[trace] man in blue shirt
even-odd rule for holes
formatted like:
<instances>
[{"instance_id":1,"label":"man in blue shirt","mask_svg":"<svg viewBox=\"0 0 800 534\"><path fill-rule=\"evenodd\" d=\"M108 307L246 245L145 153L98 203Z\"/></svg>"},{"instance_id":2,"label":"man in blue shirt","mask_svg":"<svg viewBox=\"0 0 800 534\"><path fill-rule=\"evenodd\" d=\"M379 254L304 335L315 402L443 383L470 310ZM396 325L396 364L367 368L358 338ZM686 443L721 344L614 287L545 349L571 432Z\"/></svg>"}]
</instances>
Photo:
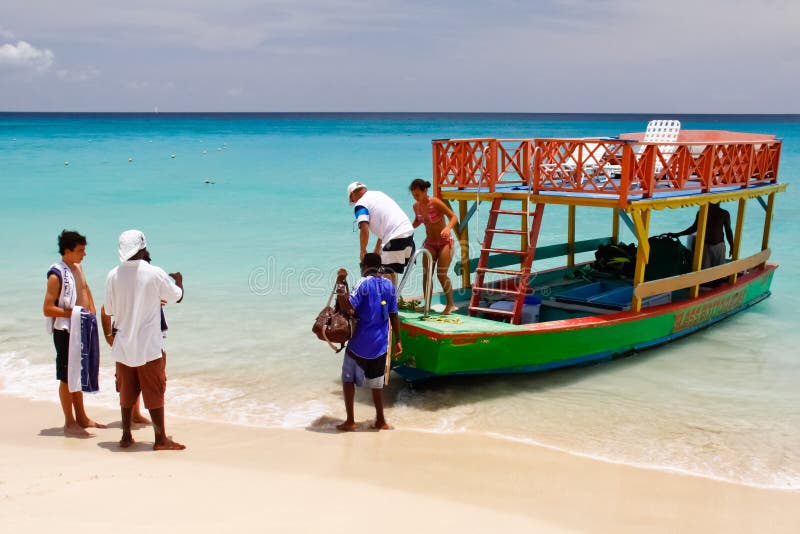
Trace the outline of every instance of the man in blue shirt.
<instances>
[{"instance_id":1,"label":"man in blue shirt","mask_svg":"<svg viewBox=\"0 0 800 534\"><path fill-rule=\"evenodd\" d=\"M347 346L342 367L343 389L347 419L336 428L343 431L355 431L354 412L355 386L371 388L376 412L376 419L373 429L390 429L384 417L382 391L389 346L388 329L390 322L395 336L393 357L400 356L402 349L399 335L400 329L396 296L394 285L387 279L380 276L381 256L374 253L366 253L361 262L362 278L355 284L348 298L337 299L343 312L354 315L358 321L354 333ZM337 293L341 298L347 294L342 283L347 277L347 270L339 269L337 281Z\"/></svg>"}]
</instances>

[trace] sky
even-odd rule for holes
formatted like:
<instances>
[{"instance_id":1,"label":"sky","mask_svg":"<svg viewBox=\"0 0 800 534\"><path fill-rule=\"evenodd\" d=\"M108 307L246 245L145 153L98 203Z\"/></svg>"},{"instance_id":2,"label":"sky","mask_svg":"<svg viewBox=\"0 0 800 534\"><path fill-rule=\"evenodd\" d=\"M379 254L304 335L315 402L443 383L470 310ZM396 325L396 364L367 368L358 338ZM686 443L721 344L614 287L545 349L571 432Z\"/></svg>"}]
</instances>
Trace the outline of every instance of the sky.
<instances>
[{"instance_id":1,"label":"sky","mask_svg":"<svg viewBox=\"0 0 800 534\"><path fill-rule=\"evenodd\" d=\"M800 2L777 0L481 0L134 0L4 0L0 5L0 111L147 111L360 112L800 113Z\"/></svg>"}]
</instances>

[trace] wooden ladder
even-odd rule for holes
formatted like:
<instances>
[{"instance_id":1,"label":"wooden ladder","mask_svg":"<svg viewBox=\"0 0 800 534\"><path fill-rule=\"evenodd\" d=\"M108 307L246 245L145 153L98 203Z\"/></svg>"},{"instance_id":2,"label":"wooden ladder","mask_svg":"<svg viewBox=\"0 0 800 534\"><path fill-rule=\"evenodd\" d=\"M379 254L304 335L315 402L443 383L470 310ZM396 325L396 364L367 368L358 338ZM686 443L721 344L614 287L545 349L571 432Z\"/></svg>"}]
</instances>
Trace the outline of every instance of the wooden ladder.
<instances>
[{"instance_id":1,"label":"wooden ladder","mask_svg":"<svg viewBox=\"0 0 800 534\"><path fill-rule=\"evenodd\" d=\"M492 204L487 223L483 246L476 271L475 281L472 288L472 294L469 309L469 316L475 316L481 313L487 315L498 316L508 320L513 324L520 324L524 302L528 289L529 280L545 204L537 203L534 211L509 210L501 208L503 198L494 198ZM521 239L519 250L509 249L493 248L492 244L495 234L525 235L526 231L518 229L497 228L498 219L500 215L526 216L534 218L528 234L527 246L523 251ZM514 305L511 311L480 307L482 296L487 293L514 296ZM493 268L489 267L489 259L491 254L511 254L520 256L520 270ZM485 282L485 273L493 273L516 276L517 280L516 289L509 289L494 287L486 287Z\"/></svg>"}]
</instances>

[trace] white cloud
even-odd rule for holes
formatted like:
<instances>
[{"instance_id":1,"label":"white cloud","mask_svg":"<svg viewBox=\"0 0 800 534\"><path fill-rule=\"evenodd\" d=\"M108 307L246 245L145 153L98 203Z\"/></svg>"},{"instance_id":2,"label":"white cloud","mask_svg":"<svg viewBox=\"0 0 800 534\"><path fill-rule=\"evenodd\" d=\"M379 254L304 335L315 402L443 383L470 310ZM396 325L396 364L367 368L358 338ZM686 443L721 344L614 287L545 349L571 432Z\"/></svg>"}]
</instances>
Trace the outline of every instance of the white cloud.
<instances>
[{"instance_id":1,"label":"white cloud","mask_svg":"<svg viewBox=\"0 0 800 534\"><path fill-rule=\"evenodd\" d=\"M48 49L38 49L34 47L26 41L18 41L16 45L8 43L0 46L0 67L4 66L13 68L32 69L38 72L42 72L46 71L52 66L54 59L54 53Z\"/></svg>"},{"instance_id":2,"label":"white cloud","mask_svg":"<svg viewBox=\"0 0 800 534\"><path fill-rule=\"evenodd\" d=\"M11 40L15 39L15 35L13 33L2 28L0 28L0 39L11 41Z\"/></svg>"},{"instance_id":3,"label":"white cloud","mask_svg":"<svg viewBox=\"0 0 800 534\"><path fill-rule=\"evenodd\" d=\"M60 79L73 82L86 82L98 78L100 75L100 71L93 67L88 67L88 68L76 71L62 69L56 71L56 76Z\"/></svg>"}]
</instances>

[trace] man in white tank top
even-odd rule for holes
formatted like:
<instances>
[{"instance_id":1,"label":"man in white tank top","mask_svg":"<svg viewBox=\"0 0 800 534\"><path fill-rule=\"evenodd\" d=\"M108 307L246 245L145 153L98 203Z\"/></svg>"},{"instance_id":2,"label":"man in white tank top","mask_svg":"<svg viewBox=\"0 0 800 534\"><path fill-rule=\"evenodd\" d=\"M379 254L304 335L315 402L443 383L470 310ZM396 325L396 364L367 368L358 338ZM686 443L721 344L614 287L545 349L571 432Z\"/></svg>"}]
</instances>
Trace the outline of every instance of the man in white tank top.
<instances>
[{"instance_id":1,"label":"man in white tank top","mask_svg":"<svg viewBox=\"0 0 800 534\"><path fill-rule=\"evenodd\" d=\"M61 262L52 265L47 274L47 287L43 307L43 313L48 320L48 332L52 332L56 353L56 374L59 381L59 397L65 420L64 429L65 435L81 437L92 436L85 428L106 428L106 426L95 422L87 416L83 402L82 391L70 392L67 381L67 371L72 310L76 306L80 306L95 315L95 307L92 295L81 267L81 263L86 254L86 238L77 232L65 230L59 235L58 243ZM77 332L73 335L81 336L81 332Z\"/></svg>"}]
</instances>

